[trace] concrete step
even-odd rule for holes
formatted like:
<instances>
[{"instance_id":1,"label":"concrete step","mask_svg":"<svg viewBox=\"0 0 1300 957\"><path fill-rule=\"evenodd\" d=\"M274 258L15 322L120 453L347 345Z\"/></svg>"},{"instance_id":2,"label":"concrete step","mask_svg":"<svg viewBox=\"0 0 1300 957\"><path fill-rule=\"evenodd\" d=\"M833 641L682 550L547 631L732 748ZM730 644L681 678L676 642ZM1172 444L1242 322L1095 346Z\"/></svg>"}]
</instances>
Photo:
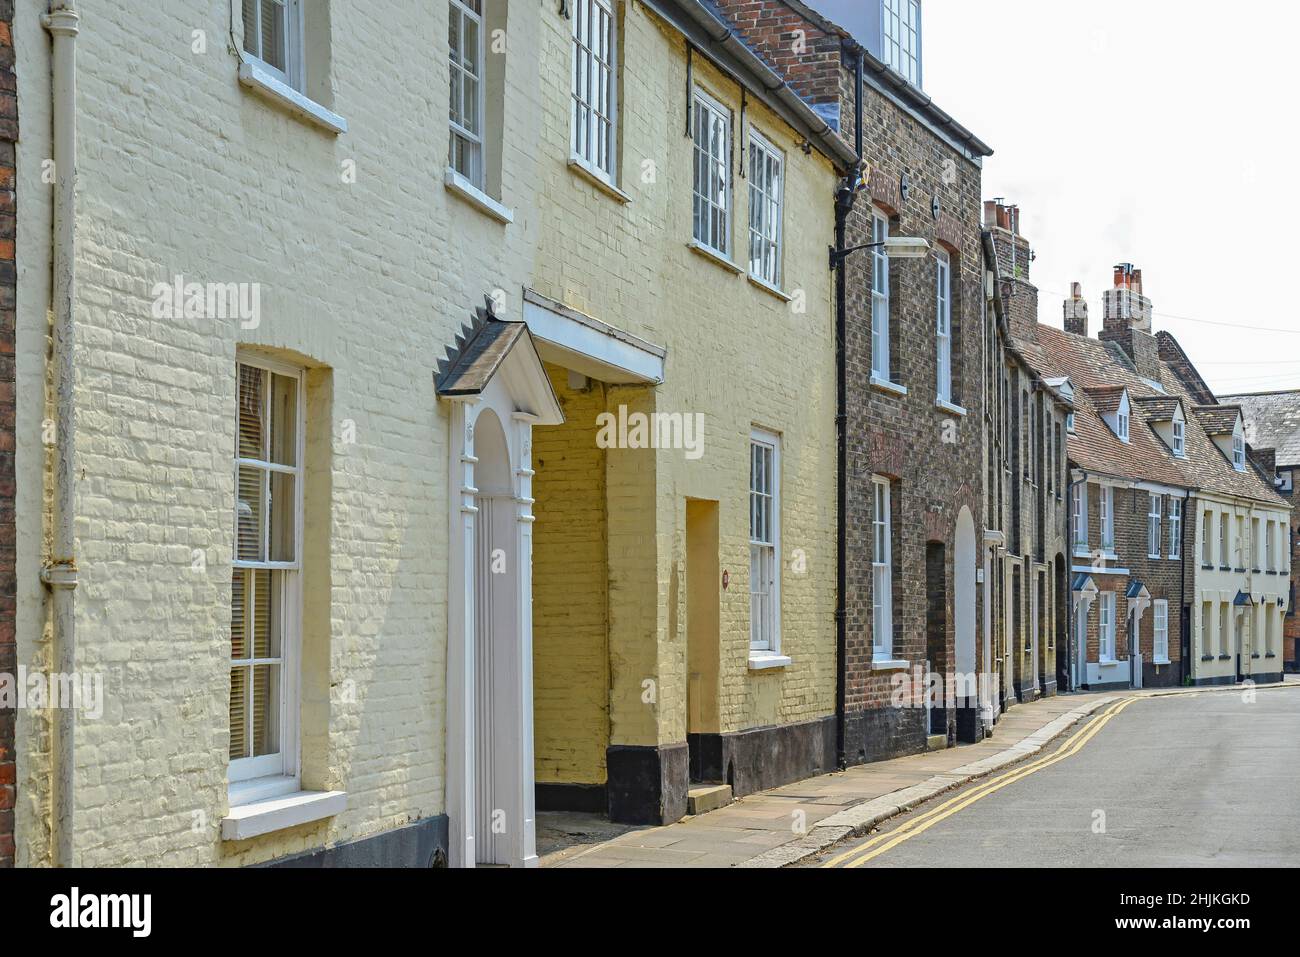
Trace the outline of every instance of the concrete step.
<instances>
[{"instance_id":1,"label":"concrete step","mask_svg":"<svg viewBox=\"0 0 1300 957\"><path fill-rule=\"evenodd\" d=\"M727 805L732 802L732 789L730 785L722 784L706 784L693 786L688 791L688 814L696 815L705 813Z\"/></svg>"},{"instance_id":2,"label":"concrete step","mask_svg":"<svg viewBox=\"0 0 1300 957\"><path fill-rule=\"evenodd\" d=\"M927 751L933 751L946 749L948 741L946 734L927 735Z\"/></svg>"}]
</instances>

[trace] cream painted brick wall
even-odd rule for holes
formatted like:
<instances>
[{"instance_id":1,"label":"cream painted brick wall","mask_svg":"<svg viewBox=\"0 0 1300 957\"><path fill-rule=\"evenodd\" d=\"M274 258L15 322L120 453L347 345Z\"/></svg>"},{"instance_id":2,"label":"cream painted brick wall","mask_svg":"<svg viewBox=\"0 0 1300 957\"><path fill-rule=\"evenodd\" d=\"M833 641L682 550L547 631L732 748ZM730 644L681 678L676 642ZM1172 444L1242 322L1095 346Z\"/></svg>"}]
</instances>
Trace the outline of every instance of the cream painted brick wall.
<instances>
[{"instance_id":1,"label":"cream painted brick wall","mask_svg":"<svg viewBox=\"0 0 1300 957\"><path fill-rule=\"evenodd\" d=\"M536 180L528 144L537 141L536 20L530 5L511 23L503 202L516 210L516 226L498 225L443 189L447 150L447 5L407 0L386 5L383 19L334 0L331 37L333 109L349 120L350 132L336 138L293 117L240 86L229 41L229 0L163 0L145 18L129 5L83 4L79 41L77 496L79 669L104 673L108 708L100 722L82 721L77 734L77 849L80 864L246 864L387 829L443 811L447 515L447 414L432 391L435 363L485 293L505 289L505 313L517 316L533 257ZM306 520L329 527L326 631L304 639L327 650L331 681L327 733L303 755L309 785L346 789L348 809L331 821L232 846L218 840L225 804L236 346L243 343L330 370L332 421L311 423L332 436L331 504ZM20 660L36 665L44 657L41 525L40 397L48 294L50 192L38 182L40 160L50 154L48 44L31 5L19 5L17 28L23 117L19 324L20 412ZM261 282L263 320L256 330L217 320L152 319L151 289L179 273L196 282ZM20 838L26 864L47 860L48 745L44 715L22 718ZM194 30L206 33L207 53L191 52ZM346 161L355 162L356 183L342 181ZM190 569L195 548L206 557L205 570ZM355 682L355 704L339 694L346 682ZM348 420L355 423L355 445L342 440ZM322 703L325 689L304 690Z\"/></svg>"}]
</instances>

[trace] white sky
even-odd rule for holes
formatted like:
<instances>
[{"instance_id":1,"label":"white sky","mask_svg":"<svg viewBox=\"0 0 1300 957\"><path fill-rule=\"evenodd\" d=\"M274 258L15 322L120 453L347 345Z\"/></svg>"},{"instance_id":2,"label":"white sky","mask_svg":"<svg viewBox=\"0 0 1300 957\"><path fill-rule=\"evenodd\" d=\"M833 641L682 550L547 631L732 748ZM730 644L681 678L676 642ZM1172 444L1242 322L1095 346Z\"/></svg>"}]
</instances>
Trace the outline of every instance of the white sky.
<instances>
[{"instance_id":1,"label":"white sky","mask_svg":"<svg viewBox=\"0 0 1300 957\"><path fill-rule=\"evenodd\" d=\"M1300 137L1296 104L1300 4L1242 0L1235 3L1174 0L924 0L925 89L937 104L996 150L984 168L984 198L1002 197L1021 206L1022 230L1038 254L1029 278L1040 288L1040 320L1061 326L1061 303L1071 281L1081 281L1089 304L1091 336L1101 324L1101 293L1112 285L1112 266L1127 261L1142 269L1146 295L1155 303L1155 329L1174 333L1213 389L1220 393L1300 388L1300 320L1289 289L1300 267Z\"/></svg>"}]
</instances>

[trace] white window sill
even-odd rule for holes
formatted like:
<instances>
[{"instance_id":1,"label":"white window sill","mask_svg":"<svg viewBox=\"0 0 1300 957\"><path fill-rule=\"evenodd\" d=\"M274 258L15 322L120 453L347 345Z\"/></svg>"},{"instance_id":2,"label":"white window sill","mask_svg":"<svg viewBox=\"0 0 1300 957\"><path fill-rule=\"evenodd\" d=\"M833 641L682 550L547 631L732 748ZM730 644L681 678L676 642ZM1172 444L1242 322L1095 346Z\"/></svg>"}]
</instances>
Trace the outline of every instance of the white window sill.
<instances>
[{"instance_id":1,"label":"white window sill","mask_svg":"<svg viewBox=\"0 0 1300 957\"><path fill-rule=\"evenodd\" d=\"M792 302L792 297L788 295L778 287L768 282L762 278L749 273L746 277L750 283L767 293L786 303Z\"/></svg>"},{"instance_id":2,"label":"white window sill","mask_svg":"<svg viewBox=\"0 0 1300 957\"><path fill-rule=\"evenodd\" d=\"M1108 659L1099 661L1099 667L1108 668L1117 666L1121 663L1117 660L1112 660Z\"/></svg>"},{"instance_id":3,"label":"white window sill","mask_svg":"<svg viewBox=\"0 0 1300 957\"><path fill-rule=\"evenodd\" d=\"M513 224L513 211L498 202L479 189L456 170L448 167L445 176L445 184L448 191L459 197L480 211L504 224Z\"/></svg>"},{"instance_id":4,"label":"white window sill","mask_svg":"<svg viewBox=\"0 0 1300 957\"><path fill-rule=\"evenodd\" d=\"M961 417L965 417L969 414L967 410L951 402L941 399L936 399L935 407Z\"/></svg>"},{"instance_id":5,"label":"white window sill","mask_svg":"<svg viewBox=\"0 0 1300 957\"><path fill-rule=\"evenodd\" d=\"M317 792L297 791L289 794L272 797L232 806L221 827L223 840L232 841L246 840L261 835L334 816L346 809L347 800L346 791Z\"/></svg>"},{"instance_id":6,"label":"white window sill","mask_svg":"<svg viewBox=\"0 0 1300 957\"><path fill-rule=\"evenodd\" d=\"M910 667L910 663L906 661L881 659L877 659L872 661L872 671L902 671L906 670Z\"/></svg>"},{"instance_id":7,"label":"white window sill","mask_svg":"<svg viewBox=\"0 0 1300 957\"><path fill-rule=\"evenodd\" d=\"M603 192L624 204L632 203L632 197L613 184L605 174L594 169L583 159L575 154L571 154L568 164L571 171Z\"/></svg>"},{"instance_id":8,"label":"white window sill","mask_svg":"<svg viewBox=\"0 0 1300 957\"><path fill-rule=\"evenodd\" d=\"M699 255L736 275L741 275L745 271L719 251L703 244L696 240L691 240L687 245L693 251Z\"/></svg>"},{"instance_id":9,"label":"white window sill","mask_svg":"<svg viewBox=\"0 0 1300 957\"><path fill-rule=\"evenodd\" d=\"M908 390L906 387L878 377L873 375L869 380L869 385L876 390L902 397L908 395Z\"/></svg>"},{"instance_id":10,"label":"white window sill","mask_svg":"<svg viewBox=\"0 0 1300 957\"><path fill-rule=\"evenodd\" d=\"M749 671L764 671L784 668L792 665L792 659L786 656L765 652L751 652L748 665Z\"/></svg>"},{"instance_id":11,"label":"white window sill","mask_svg":"<svg viewBox=\"0 0 1300 957\"><path fill-rule=\"evenodd\" d=\"M1167 657L1163 659L1153 659L1151 663L1156 666L1165 666L1173 664Z\"/></svg>"},{"instance_id":12,"label":"white window sill","mask_svg":"<svg viewBox=\"0 0 1300 957\"><path fill-rule=\"evenodd\" d=\"M275 76L266 66L256 59L242 53L238 74L240 83L312 124L337 134L347 133L348 129L347 120L307 97Z\"/></svg>"}]
</instances>

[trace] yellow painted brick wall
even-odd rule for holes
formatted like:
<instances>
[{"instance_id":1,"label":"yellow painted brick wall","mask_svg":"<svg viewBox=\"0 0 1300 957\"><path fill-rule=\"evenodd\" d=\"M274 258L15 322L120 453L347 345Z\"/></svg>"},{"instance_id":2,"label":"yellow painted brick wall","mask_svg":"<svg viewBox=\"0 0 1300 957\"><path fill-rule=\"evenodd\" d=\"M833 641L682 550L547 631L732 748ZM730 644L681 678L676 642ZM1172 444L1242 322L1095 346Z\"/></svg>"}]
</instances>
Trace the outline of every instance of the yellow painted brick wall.
<instances>
[{"instance_id":1,"label":"yellow painted brick wall","mask_svg":"<svg viewBox=\"0 0 1300 957\"><path fill-rule=\"evenodd\" d=\"M705 454L689 462L680 450L610 452L607 461L611 566L612 742L637 744L681 742L686 732L685 499L719 500L721 564L731 575L721 606L721 702L723 731L821 718L834 710L835 414L833 290L825 252L833 237L835 172L824 155L802 153L800 137L750 95L745 119L783 151L786 162L783 286L796 299L792 304L688 248L692 229L692 141L686 137L686 49L681 37L641 4L622 4L621 153L618 181L632 202L622 204L569 169L569 21L543 14L541 35L542 111L538 152L542 192L534 285L542 294L668 349L666 382L653 391L654 410L705 414ZM762 674L749 672L749 436L754 424L782 434L782 650L795 662L785 670ZM696 55L695 81L740 117L741 97L736 84ZM736 178L734 191L733 258L743 265L747 255L748 181ZM640 508L652 480L655 505L653 532L644 527L645 515L620 515L620 508ZM610 390L609 407L651 402L644 389ZM656 583L651 597L638 577L649 567ZM806 561L805 575L791 570L797 551ZM646 679L656 681L652 703L644 703Z\"/></svg>"},{"instance_id":2,"label":"yellow painted brick wall","mask_svg":"<svg viewBox=\"0 0 1300 957\"><path fill-rule=\"evenodd\" d=\"M596 416L605 409L605 388L594 380L586 391L570 389L566 370L550 365L547 369L567 420L562 426L533 429L534 498L533 583L534 752L537 781L602 785L606 779L605 752L609 742L608 691L609 678L607 596L608 567L605 516L604 452L596 446Z\"/></svg>"}]
</instances>

